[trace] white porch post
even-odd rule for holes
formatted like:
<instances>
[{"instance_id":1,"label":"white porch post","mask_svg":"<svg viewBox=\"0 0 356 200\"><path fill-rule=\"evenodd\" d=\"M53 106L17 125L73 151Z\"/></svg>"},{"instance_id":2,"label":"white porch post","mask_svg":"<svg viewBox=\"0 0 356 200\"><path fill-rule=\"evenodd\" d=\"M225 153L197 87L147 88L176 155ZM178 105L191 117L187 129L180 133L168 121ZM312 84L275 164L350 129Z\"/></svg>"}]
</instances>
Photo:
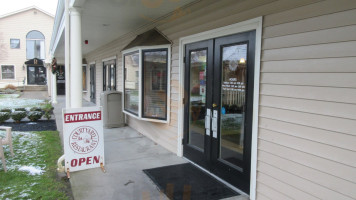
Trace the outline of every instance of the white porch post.
<instances>
[{"instance_id":1,"label":"white porch post","mask_svg":"<svg viewBox=\"0 0 356 200\"><path fill-rule=\"evenodd\" d=\"M57 79L56 74L52 74L51 72L52 76L52 104L57 104Z\"/></svg>"},{"instance_id":2,"label":"white porch post","mask_svg":"<svg viewBox=\"0 0 356 200\"><path fill-rule=\"evenodd\" d=\"M70 96L70 45L70 28L69 9L69 0L65 0L65 96L66 108L70 108L71 107Z\"/></svg>"},{"instance_id":3,"label":"white porch post","mask_svg":"<svg viewBox=\"0 0 356 200\"><path fill-rule=\"evenodd\" d=\"M77 8L73 7L74 8L70 8L70 60L70 87L71 87L70 91L71 107L74 108L78 108L82 107L82 50L81 46L82 42L81 33L81 14Z\"/></svg>"}]
</instances>

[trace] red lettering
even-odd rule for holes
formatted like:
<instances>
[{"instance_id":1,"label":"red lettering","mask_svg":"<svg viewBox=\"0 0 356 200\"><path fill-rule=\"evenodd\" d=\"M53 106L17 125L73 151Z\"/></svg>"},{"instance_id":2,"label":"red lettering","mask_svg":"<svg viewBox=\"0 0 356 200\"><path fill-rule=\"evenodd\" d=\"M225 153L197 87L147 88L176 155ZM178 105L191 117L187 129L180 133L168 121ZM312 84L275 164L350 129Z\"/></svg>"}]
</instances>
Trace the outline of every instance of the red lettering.
<instances>
[{"instance_id":1,"label":"red lettering","mask_svg":"<svg viewBox=\"0 0 356 200\"><path fill-rule=\"evenodd\" d=\"M94 163L99 163L100 156L96 157L98 156L94 156Z\"/></svg>"},{"instance_id":2,"label":"red lettering","mask_svg":"<svg viewBox=\"0 0 356 200\"><path fill-rule=\"evenodd\" d=\"M90 112L74 113L70 113L64 114L65 123L81 122L84 121L92 121L101 120L101 111L92 111L94 112Z\"/></svg>"},{"instance_id":3,"label":"red lettering","mask_svg":"<svg viewBox=\"0 0 356 200\"><path fill-rule=\"evenodd\" d=\"M80 158L79 161L79 166L81 166L81 164L85 162L86 159L84 158Z\"/></svg>"},{"instance_id":4,"label":"red lettering","mask_svg":"<svg viewBox=\"0 0 356 200\"><path fill-rule=\"evenodd\" d=\"M76 167L78 162L78 160L77 159L73 159L71 162L71 167Z\"/></svg>"},{"instance_id":5,"label":"red lettering","mask_svg":"<svg viewBox=\"0 0 356 200\"><path fill-rule=\"evenodd\" d=\"M92 164L91 161L92 157L87 157L86 163L87 165Z\"/></svg>"}]
</instances>

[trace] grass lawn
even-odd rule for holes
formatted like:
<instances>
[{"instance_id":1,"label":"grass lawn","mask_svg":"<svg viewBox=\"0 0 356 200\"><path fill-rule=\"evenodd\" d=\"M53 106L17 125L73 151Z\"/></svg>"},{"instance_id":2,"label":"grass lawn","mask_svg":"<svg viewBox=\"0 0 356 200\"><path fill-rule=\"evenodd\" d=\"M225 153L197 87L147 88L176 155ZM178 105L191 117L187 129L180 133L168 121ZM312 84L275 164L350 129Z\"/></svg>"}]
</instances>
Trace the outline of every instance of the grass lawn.
<instances>
[{"instance_id":1,"label":"grass lawn","mask_svg":"<svg viewBox=\"0 0 356 200\"><path fill-rule=\"evenodd\" d=\"M11 157L10 150L7 144L4 148L7 168L9 170L5 173L1 164L0 167L0 199L47 199L51 200L58 199L72 199L66 193L68 185L64 179L57 178L56 166L57 159L62 155L62 151L60 143L60 139L57 131L44 131L40 132L13 132L14 157ZM4 137L5 132L0 132L0 136Z\"/></svg>"}]
</instances>

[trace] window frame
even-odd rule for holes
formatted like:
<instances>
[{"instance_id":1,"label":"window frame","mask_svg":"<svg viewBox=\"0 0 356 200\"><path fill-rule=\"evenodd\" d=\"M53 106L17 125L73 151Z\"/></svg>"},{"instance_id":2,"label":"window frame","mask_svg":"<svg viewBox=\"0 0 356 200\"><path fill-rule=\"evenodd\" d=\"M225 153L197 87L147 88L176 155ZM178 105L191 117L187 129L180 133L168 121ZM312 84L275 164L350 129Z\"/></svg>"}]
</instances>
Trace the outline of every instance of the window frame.
<instances>
[{"instance_id":1,"label":"window frame","mask_svg":"<svg viewBox=\"0 0 356 200\"><path fill-rule=\"evenodd\" d=\"M170 89L171 85L170 81L171 81L170 77L171 65L171 44L167 45L145 46L136 47L122 51L122 74L124 75L123 80L122 89L123 93L122 98L122 108L124 113L132 117L140 120L145 121L164 123L168 123L170 120L170 109L171 91ZM144 117L143 110L144 99L143 93L144 95L144 79L143 75L144 71L143 66L144 62L143 61L144 58L143 53L146 52L158 51L161 50L165 50L167 53L166 60L167 58L167 70L166 79L167 77L166 92L166 114L165 118L160 118ZM139 54L139 76L138 81L139 89L138 115L135 114L125 109L125 82L126 78L125 65L125 56L136 52L140 53ZM149 85L150 89L152 87L150 83Z\"/></svg>"},{"instance_id":2,"label":"window frame","mask_svg":"<svg viewBox=\"0 0 356 200\"><path fill-rule=\"evenodd\" d=\"M21 49L21 43L20 39L14 38L10 38L10 49ZM13 40L18 40L19 41L19 45L18 48L13 48L12 45L11 45Z\"/></svg>"},{"instance_id":3,"label":"window frame","mask_svg":"<svg viewBox=\"0 0 356 200\"><path fill-rule=\"evenodd\" d=\"M82 90L83 92L87 92L87 64L83 64L82 67L82 78L85 80L82 80L82 85L83 83L82 88L83 86Z\"/></svg>"},{"instance_id":4,"label":"window frame","mask_svg":"<svg viewBox=\"0 0 356 200\"><path fill-rule=\"evenodd\" d=\"M16 80L16 68L15 70L16 66L13 64L1 64L0 66L0 70L1 74L0 74L1 76L1 80L11 80ZM14 78L10 79L6 78L4 79L3 76L3 68L2 67L4 66L13 66L13 72Z\"/></svg>"},{"instance_id":5,"label":"window frame","mask_svg":"<svg viewBox=\"0 0 356 200\"><path fill-rule=\"evenodd\" d=\"M103 91L117 91L117 60L116 56L108 58L102 60L103 74L103 81L102 79L103 87ZM115 85L111 85L111 67L107 68L105 64L105 63L109 62L113 62L114 64L115 73L114 74L114 84ZM114 89L113 87L114 86Z\"/></svg>"},{"instance_id":6,"label":"window frame","mask_svg":"<svg viewBox=\"0 0 356 200\"><path fill-rule=\"evenodd\" d=\"M35 30L31 30L33 31L29 31L26 35L26 59L30 60L31 59L37 58L38 59L45 60L47 55L46 54L46 41L45 41L46 39L44 35L41 31ZM38 40L41 44L41 41L43 41L43 51L44 55L43 56L45 57L41 58L41 53L42 47L39 52L40 57L28 57L28 53L29 49L28 51L29 46L28 43L30 41L34 41L35 45ZM44 37L42 38L35 38L29 37L29 34L33 32L37 32L39 33ZM35 56L35 53L34 54Z\"/></svg>"}]
</instances>

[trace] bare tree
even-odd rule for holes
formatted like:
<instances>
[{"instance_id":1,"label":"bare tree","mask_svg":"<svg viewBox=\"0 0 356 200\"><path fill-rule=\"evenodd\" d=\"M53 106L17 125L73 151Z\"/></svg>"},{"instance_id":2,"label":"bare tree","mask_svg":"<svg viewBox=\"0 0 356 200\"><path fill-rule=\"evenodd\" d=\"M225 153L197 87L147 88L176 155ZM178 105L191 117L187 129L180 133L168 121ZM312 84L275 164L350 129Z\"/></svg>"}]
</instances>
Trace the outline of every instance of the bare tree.
<instances>
[{"instance_id":1,"label":"bare tree","mask_svg":"<svg viewBox=\"0 0 356 200\"><path fill-rule=\"evenodd\" d=\"M4 40L3 33L0 32L0 60L1 60L5 59L8 55L8 49L6 45L6 41Z\"/></svg>"}]
</instances>

